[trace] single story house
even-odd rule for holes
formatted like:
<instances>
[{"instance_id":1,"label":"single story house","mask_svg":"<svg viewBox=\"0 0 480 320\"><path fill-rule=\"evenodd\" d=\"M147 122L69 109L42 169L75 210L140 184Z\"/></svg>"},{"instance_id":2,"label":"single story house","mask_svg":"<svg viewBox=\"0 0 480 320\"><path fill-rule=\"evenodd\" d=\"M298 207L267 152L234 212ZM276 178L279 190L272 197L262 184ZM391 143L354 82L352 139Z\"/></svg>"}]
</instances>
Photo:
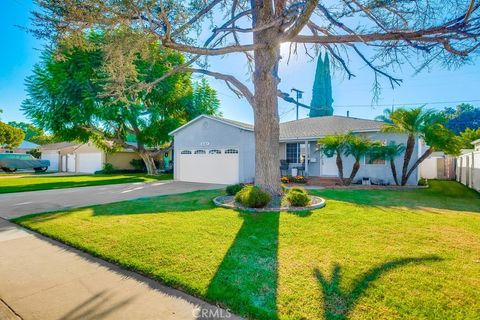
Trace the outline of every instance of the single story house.
<instances>
[{"instance_id":1,"label":"single story house","mask_svg":"<svg viewBox=\"0 0 480 320\"><path fill-rule=\"evenodd\" d=\"M23 140L21 144L16 148L12 149L0 148L0 153L27 153L27 152L37 148L40 146L36 144L28 141L27 140Z\"/></svg>"},{"instance_id":2,"label":"single story house","mask_svg":"<svg viewBox=\"0 0 480 320\"><path fill-rule=\"evenodd\" d=\"M61 142L57 143L47 144L40 147L41 155L41 159L50 161L49 171L85 173L93 173L102 169L105 163L111 163L115 169L130 170L135 168L130 165L131 160L140 158L136 153L131 150L124 150L120 152L111 153L107 153L97 147L91 142L84 143L70 142Z\"/></svg>"},{"instance_id":3,"label":"single story house","mask_svg":"<svg viewBox=\"0 0 480 320\"><path fill-rule=\"evenodd\" d=\"M231 184L241 182L246 183L254 181L255 171L255 148L254 129L253 125L218 117L201 115L170 133L174 141L174 179L182 181ZM280 124L279 150L281 159L288 163L288 174L293 174L299 166L307 177L338 177L338 172L335 157L329 158L322 153L318 144L318 140L327 135L350 132L386 143L393 141L397 143L406 143L407 138L406 134L386 133L381 132L381 127L385 123L378 121L339 116L328 116L290 121ZM373 182L394 183L389 163L382 160L373 160L368 154L361 162L361 167L357 175L357 179L368 178ZM344 170L346 177L350 172L354 162L353 157L344 157ZM414 171L407 184L417 185L419 177L418 169ZM417 138L412 163L419 157L419 151L420 139ZM396 159L396 163L399 174L403 163L403 154Z\"/></svg>"}]
</instances>

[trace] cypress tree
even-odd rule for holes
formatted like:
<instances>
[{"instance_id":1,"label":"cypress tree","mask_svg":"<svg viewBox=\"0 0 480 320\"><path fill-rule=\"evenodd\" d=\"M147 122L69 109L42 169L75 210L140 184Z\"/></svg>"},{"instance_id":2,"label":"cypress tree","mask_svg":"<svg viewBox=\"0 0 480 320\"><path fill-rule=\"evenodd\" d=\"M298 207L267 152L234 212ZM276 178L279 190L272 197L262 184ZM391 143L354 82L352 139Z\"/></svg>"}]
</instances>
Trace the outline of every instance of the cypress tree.
<instances>
[{"instance_id":1,"label":"cypress tree","mask_svg":"<svg viewBox=\"0 0 480 320\"><path fill-rule=\"evenodd\" d=\"M333 114L333 110L332 103L333 103L330 70L329 56L325 53L325 59L323 62L320 54L319 59L318 59L312 95L311 107L309 115L311 117L317 117L331 115Z\"/></svg>"}]
</instances>

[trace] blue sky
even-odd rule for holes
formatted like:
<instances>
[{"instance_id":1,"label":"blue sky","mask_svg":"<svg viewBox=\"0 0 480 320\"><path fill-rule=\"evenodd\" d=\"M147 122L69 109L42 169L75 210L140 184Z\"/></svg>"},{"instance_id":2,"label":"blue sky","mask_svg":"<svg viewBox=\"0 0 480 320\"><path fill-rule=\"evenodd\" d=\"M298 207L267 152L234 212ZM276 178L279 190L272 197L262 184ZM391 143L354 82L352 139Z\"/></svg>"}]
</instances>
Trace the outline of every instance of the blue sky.
<instances>
[{"instance_id":1,"label":"blue sky","mask_svg":"<svg viewBox=\"0 0 480 320\"><path fill-rule=\"evenodd\" d=\"M445 70L438 68L415 75L412 69L406 66L396 72L396 76L404 80L402 85L393 90L385 83L378 105L372 105L372 92L373 74L363 63L352 57L351 68L356 77L351 80L346 80L338 70L333 75L333 93L335 114L344 115L349 111L351 116L363 118L372 118L381 113L386 106L401 105L412 106L411 103L427 104L432 108L442 108L446 106L454 106L456 101L470 102L476 106L480 106L480 60L456 70ZM0 51L0 108L4 110L0 117L4 121L27 121L20 110L20 104L25 97L24 80L31 72L33 66L39 59L42 43L17 26L29 26L30 12L33 6L31 0L2 0L0 4L0 41L3 45ZM305 91L303 102L309 105L316 63L303 55L291 59L289 65L286 64L286 51L282 50L285 57L280 66L280 89L288 92L294 87ZM220 99L223 115L228 118L253 123L253 116L251 108L245 100L239 99L222 82L210 79L211 84L216 88ZM212 70L233 74L242 80L248 81L245 59L239 53L225 57L216 57L209 60ZM292 105L280 100L279 111L282 122L295 119L295 114ZM306 117L308 110L300 110L300 117Z\"/></svg>"}]
</instances>

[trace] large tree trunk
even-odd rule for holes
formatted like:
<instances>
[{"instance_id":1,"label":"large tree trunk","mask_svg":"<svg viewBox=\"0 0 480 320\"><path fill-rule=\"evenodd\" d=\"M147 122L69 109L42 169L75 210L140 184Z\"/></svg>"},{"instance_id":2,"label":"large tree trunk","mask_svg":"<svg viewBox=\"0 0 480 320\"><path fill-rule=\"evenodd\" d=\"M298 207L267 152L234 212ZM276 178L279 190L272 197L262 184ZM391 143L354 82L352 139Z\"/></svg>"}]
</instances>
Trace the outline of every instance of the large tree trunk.
<instances>
[{"instance_id":1,"label":"large tree trunk","mask_svg":"<svg viewBox=\"0 0 480 320\"><path fill-rule=\"evenodd\" d=\"M148 176L149 175L156 175L158 174L158 170L155 165L154 160L150 153L148 151L144 150L141 150L138 152L140 157L141 157L144 162L146 166Z\"/></svg>"},{"instance_id":2,"label":"large tree trunk","mask_svg":"<svg viewBox=\"0 0 480 320\"><path fill-rule=\"evenodd\" d=\"M279 79L277 74L278 70L278 63L280 58L279 51L279 45L276 38L278 34L276 30L266 29L254 33L254 43L268 44L269 46L260 48L254 51L255 65L255 70L253 75L254 93L253 105L254 113L255 139L255 184L261 188L274 196L278 196L282 194L280 178L279 130L278 100L277 95ZM260 27L268 23L272 17L271 7L270 4L261 4L261 1L256 1L254 13L254 26Z\"/></svg>"},{"instance_id":3,"label":"large tree trunk","mask_svg":"<svg viewBox=\"0 0 480 320\"><path fill-rule=\"evenodd\" d=\"M408 167L414 150L415 144L415 139L414 135L410 134L409 134L405 151L404 160L402 170L402 179L401 184L402 186L406 185L406 184L408 180L407 171L408 173Z\"/></svg>"},{"instance_id":4,"label":"large tree trunk","mask_svg":"<svg viewBox=\"0 0 480 320\"><path fill-rule=\"evenodd\" d=\"M397 186L399 185L397 174L396 166L395 164L395 160L393 159L391 159L390 162L391 169L394 181Z\"/></svg>"},{"instance_id":5,"label":"large tree trunk","mask_svg":"<svg viewBox=\"0 0 480 320\"><path fill-rule=\"evenodd\" d=\"M413 172L419 165L422 162L426 159L432 154L434 150L431 148L429 148L421 157L417 159L417 160L412 167L411 167L406 176L406 180L407 182L409 178Z\"/></svg>"},{"instance_id":6,"label":"large tree trunk","mask_svg":"<svg viewBox=\"0 0 480 320\"><path fill-rule=\"evenodd\" d=\"M349 178L347 179L346 179L345 183L346 185L350 185L357 174L360 168L360 164L359 160L356 160L353 166L352 171Z\"/></svg>"},{"instance_id":7,"label":"large tree trunk","mask_svg":"<svg viewBox=\"0 0 480 320\"><path fill-rule=\"evenodd\" d=\"M336 164L339 174L339 178L341 183L343 184L345 183L344 179L343 166L343 162L341 157L341 153L340 152L336 152Z\"/></svg>"}]
</instances>

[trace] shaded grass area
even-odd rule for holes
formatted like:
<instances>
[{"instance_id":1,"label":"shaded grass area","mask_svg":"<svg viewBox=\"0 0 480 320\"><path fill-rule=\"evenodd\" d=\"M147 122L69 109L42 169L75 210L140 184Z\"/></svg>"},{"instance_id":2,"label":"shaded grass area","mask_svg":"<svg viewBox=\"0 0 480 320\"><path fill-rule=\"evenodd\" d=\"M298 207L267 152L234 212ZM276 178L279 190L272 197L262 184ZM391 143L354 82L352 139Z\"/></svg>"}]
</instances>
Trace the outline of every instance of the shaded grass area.
<instances>
[{"instance_id":1,"label":"shaded grass area","mask_svg":"<svg viewBox=\"0 0 480 320\"><path fill-rule=\"evenodd\" d=\"M140 182L146 182L160 180L168 180L173 178L171 174L163 174L155 176L151 176L144 174L106 174L84 175L46 175L28 174L24 176L1 178L0 181L0 193L6 193L30 191L56 189L90 186L114 184Z\"/></svg>"},{"instance_id":2,"label":"shaded grass area","mask_svg":"<svg viewBox=\"0 0 480 320\"><path fill-rule=\"evenodd\" d=\"M201 191L185 194L136 200L19 218L15 222L130 269L138 271L167 284L228 307L238 314L259 319L392 319L402 318L456 319L478 319L480 311L480 198L477 194L454 182L432 181L430 189L402 191L356 190L325 190L312 192L328 199L326 207L306 215L286 213L268 213L254 214L214 207L210 200L222 191Z\"/></svg>"}]
</instances>

